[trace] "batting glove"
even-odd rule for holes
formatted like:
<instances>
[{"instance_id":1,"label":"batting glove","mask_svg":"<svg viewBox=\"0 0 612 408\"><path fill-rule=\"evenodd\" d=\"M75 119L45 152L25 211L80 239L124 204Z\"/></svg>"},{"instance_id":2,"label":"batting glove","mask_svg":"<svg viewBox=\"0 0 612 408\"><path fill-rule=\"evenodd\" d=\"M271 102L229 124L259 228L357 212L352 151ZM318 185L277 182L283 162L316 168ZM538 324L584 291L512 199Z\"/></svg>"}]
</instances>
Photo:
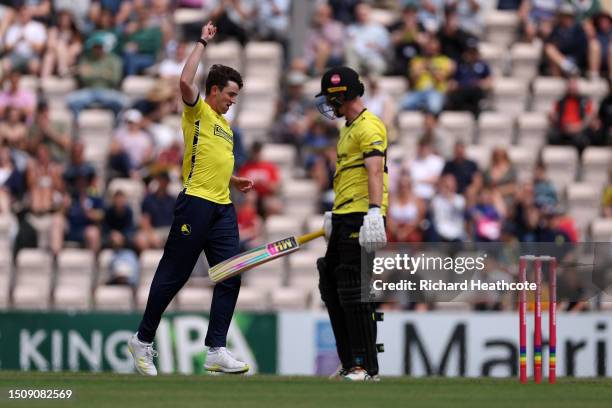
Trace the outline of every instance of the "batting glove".
<instances>
[{"instance_id":1,"label":"batting glove","mask_svg":"<svg viewBox=\"0 0 612 408\"><path fill-rule=\"evenodd\" d=\"M360 229L359 240L360 245L368 252L373 252L377 249L384 247L387 242L386 234L383 217L378 207L370 208L368 212L364 217L363 224Z\"/></svg>"},{"instance_id":2,"label":"batting glove","mask_svg":"<svg viewBox=\"0 0 612 408\"><path fill-rule=\"evenodd\" d=\"M332 231L332 213L331 211L327 211L324 215L324 226L323 226L325 234L325 241L329 241Z\"/></svg>"}]
</instances>

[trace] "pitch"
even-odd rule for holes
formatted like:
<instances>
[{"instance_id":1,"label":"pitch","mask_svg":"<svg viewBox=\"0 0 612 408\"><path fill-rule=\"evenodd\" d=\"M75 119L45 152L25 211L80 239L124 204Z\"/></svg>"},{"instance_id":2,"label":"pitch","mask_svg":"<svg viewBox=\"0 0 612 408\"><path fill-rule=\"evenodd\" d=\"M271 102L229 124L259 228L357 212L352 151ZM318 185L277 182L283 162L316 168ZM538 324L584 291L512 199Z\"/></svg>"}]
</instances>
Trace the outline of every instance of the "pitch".
<instances>
[{"instance_id":1,"label":"pitch","mask_svg":"<svg viewBox=\"0 0 612 408\"><path fill-rule=\"evenodd\" d=\"M283 407L299 408L306 407L428 407L477 408L536 406L540 408L610 407L612 403L612 379L560 379L556 385L542 384L520 385L516 379L385 378L379 383L345 383L314 377L250 376L186 376L174 375L145 378L135 375L125 375L102 373L53 373L0 371L0 407L22 406L45 407L147 407L230 407L234 408ZM8 389L52 389L72 389L74 394L70 401L46 400L26 401L8 400Z\"/></svg>"}]
</instances>

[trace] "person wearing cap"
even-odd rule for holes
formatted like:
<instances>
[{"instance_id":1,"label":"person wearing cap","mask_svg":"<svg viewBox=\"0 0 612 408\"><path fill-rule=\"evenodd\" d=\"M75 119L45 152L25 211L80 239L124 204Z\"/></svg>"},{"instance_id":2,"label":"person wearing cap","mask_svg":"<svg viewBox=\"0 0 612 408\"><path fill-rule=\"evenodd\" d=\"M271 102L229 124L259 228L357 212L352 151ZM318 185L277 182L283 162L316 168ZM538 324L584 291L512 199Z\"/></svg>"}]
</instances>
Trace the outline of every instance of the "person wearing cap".
<instances>
[{"instance_id":1,"label":"person wearing cap","mask_svg":"<svg viewBox=\"0 0 612 408\"><path fill-rule=\"evenodd\" d=\"M88 51L77 65L77 76L82 88L72 92L66 97L67 105L77 119L81 111L95 105L112 110L116 117L127 104L128 98L118 90L122 79L122 62L117 56L104 50L105 43L103 36L97 36L90 39L85 45L89 47Z\"/></svg>"},{"instance_id":2,"label":"person wearing cap","mask_svg":"<svg viewBox=\"0 0 612 408\"><path fill-rule=\"evenodd\" d=\"M152 160L154 147L151 136L143 130L142 126L143 116L140 111L133 109L129 109L123 115L124 125L120 126L117 130L111 142L110 153L109 166L111 170L112 176L126 177L137 176L137 172L139 171Z\"/></svg>"},{"instance_id":3,"label":"person wearing cap","mask_svg":"<svg viewBox=\"0 0 612 408\"><path fill-rule=\"evenodd\" d=\"M189 278L200 255L204 251L209 264L213 266L238 254L240 249L237 218L235 209L230 198L230 184L244 194L253 188L253 182L248 179L234 176L233 132L224 116L235 102L243 84L241 75L231 67L217 64L212 66L206 79L205 98L200 97L200 91L195 84L196 70L203 57L206 46L215 36L217 29L210 20L201 30L201 35L186 62L179 81L179 85L183 102L182 127L185 144L182 173L183 187L176 201L173 220L163 254L152 282L145 311L137 331L128 343L128 348L134 358L136 370L141 374L151 376L158 375L153 360L154 354L153 341L163 313L172 300ZM204 369L212 372L243 373L249 370L249 365L233 356L226 348L227 335L241 285L241 279L239 274L214 286L208 327L205 343L208 348Z\"/></svg>"},{"instance_id":4,"label":"person wearing cap","mask_svg":"<svg viewBox=\"0 0 612 408\"><path fill-rule=\"evenodd\" d=\"M333 185L335 195L333 209L325 214L324 228L328 245L325 257L316 261L320 276L319 287L322 299L328 310L341 365L333 377L356 381L377 380L378 366L376 336L378 315L373 302L361 302L361 256L363 247L369 260L373 258L373 252L387 243L384 218L388 204L388 178L386 161L387 141L387 131L382 121L366 109L363 101L364 87L356 71L348 67L336 67L329 70L322 76L318 107L320 112L330 119L345 117L347 123L341 128L337 149L336 170Z\"/></svg>"},{"instance_id":5,"label":"person wearing cap","mask_svg":"<svg viewBox=\"0 0 612 408\"><path fill-rule=\"evenodd\" d=\"M474 38L470 38L467 43L462 59L457 65L453 80L449 81L449 88L447 96L447 109L460 111L465 110L471 111L476 118L479 115L481 102L492 88L493 84L493 79L490 67L480 56L478 48L478 41Z\"/></svg>"},{"instance_id":6,"label":"person wearing cap","mask_svg":"<svg viewBox=\"0 0 612 408\"><path fill-rule=\"evenodd\" d=\"M594 77L598 76L601 63L600 58L600 45L594 35L588 35L582 24L576 21L576 11L574 6L568 3L564 3L559 7L558 14L558 20L553 29L549 37L545 39L544 52L550 73L557 76L564 75L568 76L573 75L578 75L583 71Z\"/></svg>"}]
</instances>

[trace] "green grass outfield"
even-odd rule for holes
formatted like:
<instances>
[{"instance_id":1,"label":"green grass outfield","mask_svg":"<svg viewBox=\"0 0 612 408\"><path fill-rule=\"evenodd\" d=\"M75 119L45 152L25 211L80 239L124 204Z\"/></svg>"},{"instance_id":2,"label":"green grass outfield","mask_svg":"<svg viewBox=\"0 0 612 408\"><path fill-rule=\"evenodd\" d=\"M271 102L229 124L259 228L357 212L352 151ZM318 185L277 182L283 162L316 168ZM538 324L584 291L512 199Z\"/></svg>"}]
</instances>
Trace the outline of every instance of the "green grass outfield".
<instances>
[{"instance_id":1,"label":"green grass outfield","mask_svg":"<svg viewBox=\"0 0 612 408\"><path fill-rule=\"evenodd\" d=\"M323 378L309 377L253 376L184 376L174 375L146 378L135 375L76 373L51 373L0 371L0 407L44 407L48 406L133 408L146 407L203 407L228 408L333 407L446 407L459 408L492 407L584 408L612 406L612 379L560 379L556 385L519 385L516 380L500 379L431 378L425 379L403 378L383 378L380 383L351 383L331 381ZM21 401L8 399L8 389L70 389L74 392L71 400L35 400Z\"/></svg>"}]
</instances>

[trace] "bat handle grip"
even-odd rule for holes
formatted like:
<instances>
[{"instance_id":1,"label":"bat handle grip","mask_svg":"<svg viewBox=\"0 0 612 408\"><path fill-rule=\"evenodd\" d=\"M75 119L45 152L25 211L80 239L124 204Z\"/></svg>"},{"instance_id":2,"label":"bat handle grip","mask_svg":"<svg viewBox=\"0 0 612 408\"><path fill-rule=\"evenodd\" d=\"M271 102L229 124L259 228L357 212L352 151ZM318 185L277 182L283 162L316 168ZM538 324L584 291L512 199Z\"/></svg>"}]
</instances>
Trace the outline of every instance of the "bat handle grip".
<instances>
[{"instance_id":1,"label":"bat handle grip","mask_svg":"<svg viewBox=\"0 0 612 408\"><path fill-rule=\"evenodd\" d=\"M324 234L324 229L321 229L321 230L307 234L301 236L297 238L297 240L300 245L320 237L325 235Z\"/></svg>"}]
</instances>

